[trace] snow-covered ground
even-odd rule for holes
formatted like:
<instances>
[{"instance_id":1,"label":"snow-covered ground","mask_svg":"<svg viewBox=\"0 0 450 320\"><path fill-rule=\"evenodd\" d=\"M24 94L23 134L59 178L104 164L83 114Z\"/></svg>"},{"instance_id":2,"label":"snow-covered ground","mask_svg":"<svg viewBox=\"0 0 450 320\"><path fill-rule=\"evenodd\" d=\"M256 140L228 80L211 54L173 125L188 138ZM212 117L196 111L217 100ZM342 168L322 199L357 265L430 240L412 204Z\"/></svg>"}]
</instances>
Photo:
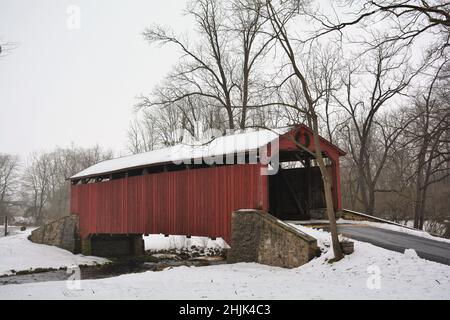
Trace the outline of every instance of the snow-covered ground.
<instances>
[{"instance_id":1,"label":"snow-covered ground","mask_svg":"<svg viewBox=\"0 0 450 320\"><path fill-rule=\"evenodd\" d=\"M185 236L169 235L171 236L166 237L162 234L151 234L144 237L145 250L150 251L156 251L179 250L190 250L194 246L199 249L224 249L229 248L228 244L221 238L217 238L216 240L212 240L207 237L200 237L192 236L190 239Z\"/></svg>"},{"instance_id":2,"label":"snow-covered ground","mask_svg":"<svg viewBox=\"0 0 450 320\"><path fill-rule=\"evenodd\" d=\"M79 286L62 281L0 286L0 299L179 299L450 299L450 267L418 258L414 251L409 250L404 254L386 250L367 243L355 241L355 252L338 262L331 264L327 261L332 255L329 249L329 233L300 226L294 226L317 238L323 254L309 263L296 269L286 269L251 263L244 263L199 267L182 267L172 268L159 272L147 272L97 280L81 280Z\"/></svg>"},{"instance_id":3,"label":"snow-covered ground","mask_svg":"<svg viewBox=\"0 0 450 320\"><path fill-rule=\"evenodd\" d=\"M110 261L103 258L79 255L75 255L66 250L52 246L37 244L30 241L26 238L31 234L31 229L22 232L18 231L14 234L0 238L0 275L9 274L19 271L33 270L39 268L57 268L75 265L88 265L104 263Z\"/></svg>"}]
</instances>

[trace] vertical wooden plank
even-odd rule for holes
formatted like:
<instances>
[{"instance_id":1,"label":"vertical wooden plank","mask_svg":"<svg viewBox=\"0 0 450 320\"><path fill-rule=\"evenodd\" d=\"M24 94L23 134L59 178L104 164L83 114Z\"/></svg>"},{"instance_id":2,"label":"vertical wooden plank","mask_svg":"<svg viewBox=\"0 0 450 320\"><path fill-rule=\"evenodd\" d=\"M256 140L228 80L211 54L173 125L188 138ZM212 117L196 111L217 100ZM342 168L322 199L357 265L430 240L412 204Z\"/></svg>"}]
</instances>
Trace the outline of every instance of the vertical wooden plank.
<instances>
[{"instance_id":1,"label":"vertical wooden plank","mask_svg":"<svg viewBox=\"0 0 450 320\"><path fill-rule=\"evenodd\" d=\"M260 202L267 203L265 193L267 189L265 177L260 178L260 165L244 164L170 172L164 172L92 184L77 185L71 187L71 210L80 215L80 228L84 236L95 232L108 233L157 233L186 234L196 236L222 237L228 242L230 238L231 224L231 214L233 210L256 207Z\"/></svg>"}]
</instances>

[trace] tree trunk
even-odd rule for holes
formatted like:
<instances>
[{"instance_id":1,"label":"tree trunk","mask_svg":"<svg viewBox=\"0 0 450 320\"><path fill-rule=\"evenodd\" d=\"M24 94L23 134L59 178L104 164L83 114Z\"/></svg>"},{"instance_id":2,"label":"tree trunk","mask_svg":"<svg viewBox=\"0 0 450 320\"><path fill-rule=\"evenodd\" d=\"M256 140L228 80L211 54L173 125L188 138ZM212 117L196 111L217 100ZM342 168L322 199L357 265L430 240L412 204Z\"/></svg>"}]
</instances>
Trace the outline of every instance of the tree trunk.
<instances>
[{"instance_id":1,"label":"tree trunk","mask_svg":"<svg viewBox=\"0 0 450 320\"><path fill-rule=\"evenodd\" d=\"M312 119L313 127L313 134L315 149L316 159L323 178L325 198L328 220L329 220L330 230L332 241L333 250L335 259L339 260L343 258L343 254L340 245L337 230L336 218L335 216L331 185L332 187L332 179L328 171L323 158L319 138L317 117L313 115Z\"/></svg>"},{"instance_id":2,"label":"tree trunk","mask_svg":"<svg viewBox=\"0 0 450 320\"><path fill-rule=\"evenodd\" d=\"M8 217L9 216L5 215L4 222L4 236L6 237L8 234Z\"/></svg>"},{"instance_id":3,"label":"tree trunk","mask_svg":"<svg viewBox=\"0 0 450 320\"><path fill-rule=\"evenodd\" d=\"M415 209L414 212L414 228L420 228L420 218L423 214L424 208L421 206L424 202L422 198L424 194L422 191L423 181L424 183L424 177L423 168L425 164L425 157L427 141L423 141L423 145L422 146L419 154L417 174L416 185Z\"/></svg>"},{"instance_id":4,"label":"tree trunk","mask_svg":"<svg viewBox=\"0 0 450 320\"><path fill-rule=\"evenodd\" d=\"M367 212L369 207L369 203L367 187L366 180L365 182L364 175L365 177L364 169L361 163L358 163L358 176L359 186L362 204L364 208L365 212L365 213L369 214L371 213Z\"/></svg>"},{"instance_id":5,"label":"tree trunk","mask_svg":"<svg viewBox=\"0 0 450 320\"><path fill-rule=\"evenodd\" d=\"M227 107L227 112L229 125L229 129L233 130L235 128L234 125L233 113L231 108L229 107Z\"/></svg>"},{"instance_id":6,"label":"tree trunk","mask_svg":"<svg viewBox=\"0 0 450 320\"><path fill-rule=\"evenodd\" d=\"M369 187L368 198L368 203L366 209L366 213L370 215L374 215L375 203L375 188L371 186Z\"/></svg>"},{"instance_id":7,"label":"tree trunk","mask_svg":"<svg viewBox=\"0 0 450 320\"><path fill-rule=\"evenodd\" d=\"M414 228L419 228L419 218L421 215L422 207L421 209L421 204L422 202L420 198L421 197L421 193L419 192L419 188L415 187L417 188L416 192L416 196L414 210L414 225L413 223Z\"/></svg>"},{"instance_id":8,"label":"tree trunk","mask_svg":"<svg viewBox=\"0 0 450 320\"><path fill-rule=\"evenodd\" d=\"M247 112L248 98L248 71L244 69L244 82L243 86L242 105L242 112L241 116L240 127L241 129L245 129L246 125ZM248 59L246 56L245 63L246 64L248 63Z\"/></svg>"},{"instance_id":9,"label":"tree trunk","mask_svg":"<svg viewBox=\"0 0 450 320\"><path fill-rule=\"evenodd\" d=\"M422 189L421 196L421 203L420 207L421 209L419 213L419 223L418 228L422 230L423 230L424 224L424 219L426 204L427 190L427 186L426 183Z\"/></svg>"}]
</instances>

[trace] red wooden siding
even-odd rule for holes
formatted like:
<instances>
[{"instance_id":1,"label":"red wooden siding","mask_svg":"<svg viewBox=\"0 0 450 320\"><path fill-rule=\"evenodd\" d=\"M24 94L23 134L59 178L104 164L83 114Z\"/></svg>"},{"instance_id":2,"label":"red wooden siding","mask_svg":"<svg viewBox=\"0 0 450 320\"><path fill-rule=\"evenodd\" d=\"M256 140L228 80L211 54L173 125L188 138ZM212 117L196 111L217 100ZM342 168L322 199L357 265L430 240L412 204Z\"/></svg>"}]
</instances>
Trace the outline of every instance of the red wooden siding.
<instances>
[{"instance_id":1,"label":"red wooden siding","mask_svg":"<svg viewBox=\"0 0 450 320\"><path fill-rule=\"evenodd\" d=\"M80 232L82 237L97 233L157 233L217 237L221 237L230 242L231 214L234 210L245 208L261 208L267 210L268 201L267 196L267 177L260 174L261 164L243 164L188 170L158 173L97 183L75 185L71 186L71 213L80 215Z\"/></svg>"}]
</instances>

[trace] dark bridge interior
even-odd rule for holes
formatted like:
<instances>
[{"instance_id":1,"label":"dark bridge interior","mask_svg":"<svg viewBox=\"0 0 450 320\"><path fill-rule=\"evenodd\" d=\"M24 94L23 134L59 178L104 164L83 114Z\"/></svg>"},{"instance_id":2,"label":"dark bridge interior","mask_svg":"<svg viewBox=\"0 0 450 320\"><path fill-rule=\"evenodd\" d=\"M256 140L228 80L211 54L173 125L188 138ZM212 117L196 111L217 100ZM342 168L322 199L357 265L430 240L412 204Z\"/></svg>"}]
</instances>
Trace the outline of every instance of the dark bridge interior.
<instances>
[{"instance_id":1,"label":"dark bridge interior","mask_svg":"<svg viewBox=\"0 0 450 320\"><path fill-rule=\"evenodd\" d=\"M303 158L290 168L283 168L283 164L279 169L277 174L269 176L269 212L278 218L284 220L305 220L319 218L325 207L324 187L319 167L312 166L312 160Z\"/></svg>"}]
</instances>

